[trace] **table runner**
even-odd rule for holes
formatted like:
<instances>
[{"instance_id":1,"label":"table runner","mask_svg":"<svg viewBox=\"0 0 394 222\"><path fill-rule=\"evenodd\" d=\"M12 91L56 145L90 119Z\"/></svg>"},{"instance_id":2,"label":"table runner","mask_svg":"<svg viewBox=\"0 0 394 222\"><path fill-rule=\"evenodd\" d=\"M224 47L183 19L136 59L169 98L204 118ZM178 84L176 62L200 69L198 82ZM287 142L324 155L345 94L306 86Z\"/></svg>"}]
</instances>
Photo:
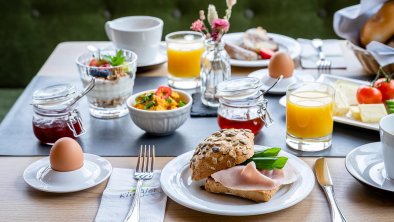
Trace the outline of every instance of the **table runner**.
<instances>
[{"instance_id":1,"label":"table runner","mask_svg":"<svg viewBox=\"0 0 394 222\"><path fill-rule=\"evenodd\" d=\"M219 129L216 118L212 117L200 118L191 118L171 136L157 137L146 134L133 123L129 116L111 120L103 120L94 118L89 115L88 104L84 97L78 106L87 129L87 133L78 139L85 153L91 153L102 156L137 156L140 144L147 144L156 145L156 156L177 156L192 149L210 134ZM79 79L59 78L40 76L36 76L31 82L6 116L0 126L0 156L41 156L49 154L50 146L40 144L33 134L31 121L33 112L30 102L32 93L37 89L50 85L68 82L82 89L82 85ZM333 143L332 147L326 150L318 152L299 152L287 147L285 141L285 109L279 105L278 101L281 96L273 95L267 95L269 109L275 122L271 127L262 129L255 139L255 144L280 147L289 152L298 156L320 156L343 157L354 148L367 143L379 141L379 136L378 132L345 125L337 123L334 124ZM160 85L166 84L167 77L137 77L135 82L134 93L149 89L153 89Z\"/></svg>"}]
</instances>

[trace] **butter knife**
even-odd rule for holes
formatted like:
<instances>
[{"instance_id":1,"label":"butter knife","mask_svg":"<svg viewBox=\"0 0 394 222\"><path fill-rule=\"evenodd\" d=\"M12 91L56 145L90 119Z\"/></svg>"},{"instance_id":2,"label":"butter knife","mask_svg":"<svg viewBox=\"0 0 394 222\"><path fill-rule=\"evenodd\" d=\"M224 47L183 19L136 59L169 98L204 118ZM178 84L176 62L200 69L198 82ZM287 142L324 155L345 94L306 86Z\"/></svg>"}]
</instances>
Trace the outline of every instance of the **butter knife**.
<instances>
[{"instance_id":1,"label":"butter knife","mask_svg":"<svg viewBox=\"0 0 394 222\"><path fill-rule=\"evenodd\" d=\"M317 180L323 190L324 191L330 205L331 209L331 213L332 221L335 222L346 222L345 218L338 207L336 202L335 197L333 185L330 174L328 166L326 162L325 158L320 158L316 160L315 165L315 172Z\"/></svg>"}]
</instances>

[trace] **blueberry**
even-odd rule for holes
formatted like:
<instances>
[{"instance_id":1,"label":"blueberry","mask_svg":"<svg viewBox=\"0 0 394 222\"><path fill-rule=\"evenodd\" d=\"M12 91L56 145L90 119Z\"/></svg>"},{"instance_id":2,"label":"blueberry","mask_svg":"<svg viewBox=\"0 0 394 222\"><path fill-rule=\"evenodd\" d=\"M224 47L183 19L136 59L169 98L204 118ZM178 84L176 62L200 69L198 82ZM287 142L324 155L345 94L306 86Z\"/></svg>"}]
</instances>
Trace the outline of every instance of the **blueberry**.
<instances>
[{"instance_id":1,"label":"blueberry","mask_svg":"<svg viewBox=\"0 0 394 222\"><path fill-rule=\"evenodd\" d=\"M111 75L111 70L107 69L90 69L90 72L89 72L91 76L97 77L101 77L106 78L106 77Z\"/></svg>"}]
</instances>

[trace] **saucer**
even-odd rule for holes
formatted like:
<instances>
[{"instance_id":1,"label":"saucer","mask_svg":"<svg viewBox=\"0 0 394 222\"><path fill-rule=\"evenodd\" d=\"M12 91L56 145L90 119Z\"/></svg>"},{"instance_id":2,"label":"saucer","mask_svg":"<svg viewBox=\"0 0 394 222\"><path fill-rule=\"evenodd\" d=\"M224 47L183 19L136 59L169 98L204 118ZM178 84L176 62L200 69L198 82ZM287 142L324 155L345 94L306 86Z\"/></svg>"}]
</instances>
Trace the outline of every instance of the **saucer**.
<instances>
[{"instance_id":1,"label":"saucer","mask_svg":"<svg viewBox=\"0 0 394 222\"><path fill-rule=\"evenodd\" d=\"M110 175L112 171L112 166L107 160L99 156L85 153L84 156L84 165L80 169L67 172L61 172L53 170L50 166L49 157L46 157L31 164L26 168L23 174L23 177L27 184L36 189L47 192L58 193L63 193L74 192L90 188L99 184L106 180Z\"/></svg>"},{"instance_id":2,"label":"saucer","mask_svg":"<svg viewBox=\"0 0 394 222\"><path fill-rule=\"evenodd\" d=\"M394 180L390 179L387 175L384 166L381 146L381 142L376 142L363 145L355 149L349 153L346 157L345 164L348 171L353 177L362 183L375 188L386 191L394 192Z\"/></svg>"},{"instance_id":3,"label":"saucer","mask_svg":"<svg viewBox=\"0 0 394 222\"><path fill-rule=\"evenodd\" d=\"M274 94L285 94L289 85L293 83L307 81L313 81L315 80L312 75L300 70L294 70L293 75L293 76L288 78L284 78L273 88L269 91L269 93ZM272 86L276 80L276 79L269 76L268 73L268 69L260 69L249 74L248 76L251 77L256 77L262 80L263 84L262 88L261 89L265 90Z\"/></svg>"},{"instance_id":4,"label":"saucer","mask_svg":"<svg viewBox=\"0 0 394 222\"><path fill-rule=\"evenodd\" d=\"M157 53L155 58L149 62L147 63L139 63L137 59L137 68L147 68L149 67L158 65L166 62L167 60L167 49L165 43L161 43L159 47L159 49Z\"/></svg>"}]
</instances>

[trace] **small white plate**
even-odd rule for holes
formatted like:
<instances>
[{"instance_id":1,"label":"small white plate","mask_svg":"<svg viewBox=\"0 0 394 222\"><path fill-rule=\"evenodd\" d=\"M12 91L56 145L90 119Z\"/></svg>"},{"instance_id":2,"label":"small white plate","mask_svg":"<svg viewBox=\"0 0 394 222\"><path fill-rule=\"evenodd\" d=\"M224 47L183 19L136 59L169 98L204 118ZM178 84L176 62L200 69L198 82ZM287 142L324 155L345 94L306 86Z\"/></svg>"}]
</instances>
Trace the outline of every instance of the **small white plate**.
<instances>
[{"instance_id":1,"label":"small white plate","mask_svg":"<svg viewBox=\"0 0 394 222\"><path fill-rule=\"evenodd\" d=\"M202 212L221 215L243 216L264 214L281 210L293 206L308 196L314 186L315 180L313 172L307 164L297 157L282 150L279 155L288 157L290 162L299 175L298 180L291 184L281 187L280 189L269 202L263 203L258 203L248 200L228 195L210 193L199 188L204 184L204 180L196 181L191 181L191 173L189 167L189 163L194 151L190 151L177 157L171 161L163 168L160 179L162 189L171 199L184 206ZM255 145L257 151L265 147Z\"/></svg>"},{"instance_id":2,"label":"small white plate","mask_svg":"<svg viewBox=\"0 0 394 222\"><path fill-rule=\"evenodd\" d=\"M293 75L292 77L288 78L284 78L273 88L269 91L269 93L274 94L285 94L288 86L293 83L298 82L311 81L315 81L314 77L304 71L300 70L294 70ZM255 77L261 79L262 79L263 84L262 89L265 90L272 86L276 80L276 79L269 76L268 73L268 69L260 69L249 74L248 76L251 77Z\"/></svg>"},{"instance_id":3,"label":"small white plate","mask_svg":"<svg viewBox=\"0 0 394 222\"><path fill-rule=\"evenodd\" d=\"M384 166L382 153L381 142L376 142L363 145L351 151L346 157L345 164L348 171L354 178L363 183L381 190L392 192L394 192L394 181L387 177L387 175Z\"/></svg>"},{"instance_id":4,"label":"small white plate","mask_svg":"<svg viewBox=\"0 0 394 222\"><path fill-rule=\"evenodd\" d=\"M268 33L268 36L272 38L274 42L276 42L279 46L279 51L284 51L288 53L289 53L290 57L293 59L297 58L301 53L301 47L299 43L294 39L283 35L271 33ZM244 67L264 67L268 66L269 60L260 60L252 61L242 60L230 59L230 62L232 66ZM226 34L221 38L225 42L230 42L234 44L240 45L241 41L242 43L243 32L239 32L237 33L232 33Z\"/></svg>"},{"instance_id":5,"label":"small white plate","mask_svg":"<svg viewBox=\"0 0 394 222\"><path fill-rule=\"evenodd\" d=\"M77 170L66 172L59 172L52 169L50 167L49 157L43 158L29 165L25 170L23 174L23 177L27 184L36 189L43 191L57 193L63 193L74 192L90 188L99 184L106 180L110 175L112 171L112 166L107 160L99 156L85 153L84 156L84 166Z\"/></svg>"},{"instance_id":6,"label":"small white plate","mask_svg":"<svg viewBox=\"0 0 394 222\"><path fill-rule=\"evenodd\" d=\"M159 47L159 49L157 53L155 58L151 61L147 63L139 63L137 59L137 68L146 68L151 66L155 66L166 62L167 60L167 49L166 44L162 42Z\"/></svg>"},{"instance_id":7,"label":"small white plate","mask_svg":"<svg viewBox=\"0 0 394 222\"><path fill-rule=\"evenodd\" d=\"M372 130L379 131L379 123L365 123L352 118L350 111L347 115L343 116L334 116L334 121L340 123L349 125L363 128ZM354 79L349 78L330 75L322 74L318 80L317 78L317 82L322 82L334 85L337 80L343 80L352 83L360 85L370 85L370 82Z\"/></svg>"}]
</instances>

